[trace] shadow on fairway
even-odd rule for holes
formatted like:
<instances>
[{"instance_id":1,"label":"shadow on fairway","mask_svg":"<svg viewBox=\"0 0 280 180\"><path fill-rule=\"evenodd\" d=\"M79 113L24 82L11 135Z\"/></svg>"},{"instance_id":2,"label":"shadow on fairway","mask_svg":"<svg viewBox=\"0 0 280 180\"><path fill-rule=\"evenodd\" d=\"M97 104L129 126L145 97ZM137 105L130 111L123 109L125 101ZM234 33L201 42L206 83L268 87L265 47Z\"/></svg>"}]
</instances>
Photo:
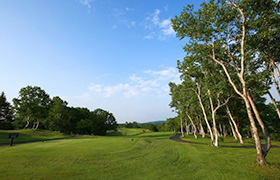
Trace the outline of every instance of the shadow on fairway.
<instances>
[{"instance_id":1,"label":"shadow on fairway","mask_svg":"<svg viewBox=\"0 0 280 180\"><path fill-rule=\"evenodd\" d=\"M184 143L195 144L202 145L206 145L210 146L209 145L208 143L196 142L184 140L183 141L180 137L180 135L175 135L171 137L170 136L170 140L171 140ZM219 145L219 147L226 148L234 148L249 149L255 149L255 146L239 146L223 145ZM273 148L280 148L280 146L274 145L270 146Z\"/></svg>"}]
</instances>

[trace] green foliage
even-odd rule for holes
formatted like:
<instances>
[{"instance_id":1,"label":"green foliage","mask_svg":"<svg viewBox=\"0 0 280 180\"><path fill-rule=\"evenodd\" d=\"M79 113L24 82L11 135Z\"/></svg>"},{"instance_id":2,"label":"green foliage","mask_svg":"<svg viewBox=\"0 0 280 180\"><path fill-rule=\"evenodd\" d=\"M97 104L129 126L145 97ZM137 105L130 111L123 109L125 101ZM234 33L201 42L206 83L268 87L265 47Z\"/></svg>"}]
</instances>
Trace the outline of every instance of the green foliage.
<instances>
[{"instance_id":1,"label":"green foliage","mask_svg":"<svg viewBox=\"0 0 280 180\"><path fill-rule=\"evenodd\" d=\"M47 117L50 104L51 101L49 96L44 90L37 86L31 87L33 86L28 86L26 87L21 89L19 93L19 98L15 98L13 99L14 107L16 114L15 118L16 122L15 122L18 127L19 128L25 127L24 126L25 121L29 121L31 125L35 126L35 123L44 123ZM28 124L25 126L28 127Z\"/></svg>"},{"instance_id":2,"label":"green foliage","mask_svg":"<svg viewBox=\"0 0 280 180\"><path fill-rule=\"evenodd\" d=\"M13 127L12 123L13 121L13 111L10 104L7 100L5 95L3 91L0 96L0 129L12 129Z\"/></svg>"},{"instance_id":3,"label":"green foliage","mask_svg":"<svg viewBox=\"0 0 280 180\"><path fill-rule=\"evenodd\" d=\"M68 103L57 96L50 99L49 95L42 89L36 86L28 86L21 89L19 93L19 97L13 99L15 115L15 120L14 124L16 128L28 128L32 127L32 129L46 129L68 134L84 134L105 135L107 131L111 130L116 131L117 127L117 123L115 118L113 114L107 111L101 109L97 109L91 112L88 108L72 107L67 106ZM6 100L3 92L0 98L1 112L0 121L1 128L4 121L11 123L13 112L10 107L10 104Z\"/></svg>"},{"instance_id":4,"label":"green foliage","mask_svg":"<svg viewBox=\"0 0 280 180\"><path fill-rule=\"evenodd\" d=\"M201 112L197 110L199 105L194 93L200 88L200 95L206 110L207 118L211 120L209 98L213 99L214 107L218 106L216 100L222 102L228 97L233 97L230 101L228 105L243 136L250 136L250 125L244 104L230 85L228 76L229 76L239 92L244 93L243 85L239 78L244 75L240 73L243 66L241 60L243 57L241 44L243 40L245 44L244 50L244 74L245 86L252 97L260 113L261 117L272 136L275 140L279 135L278 127L279 121L275 112L270 105L266 105L262 98L268 91L271 81L268 70L270 58L275 62L279 62L280 20L279 6L276 1L270 0L266 1L244 0L240 1L212 0L203 2L199 10L194 10L193 6L189 5L184 8L179 16L176 16L171 20L175 31L178 38L188 40L184 48L186 56L182 62L178 61L178 69L181 75L182 83L178 85L170 82L170 90L172 98L170 106L176 109L179 116L186 120L180 112L186 110L193 117L197 117L201 116ZM217 121L224 123L228 121L226 116L225 109L222 108L217 111ZM245 23L244 39L242 38L243 28L242 23ZM240 11L244 12L245 19L243 21ZM226 68L228 74L226 77L225 70Z\"/></svg>"},{"instance_id":5,"label":"green foliage","mask_svg":"<svg viewBox=\"0 0 280 180\"><path fill-rule=\"evenodd\" d=\"M165 125L165 130L168 131L177 132L177 131L180 127L179 121L179 117L174 117L176 118L167 118Z\"/></svg>"}]
</instances>

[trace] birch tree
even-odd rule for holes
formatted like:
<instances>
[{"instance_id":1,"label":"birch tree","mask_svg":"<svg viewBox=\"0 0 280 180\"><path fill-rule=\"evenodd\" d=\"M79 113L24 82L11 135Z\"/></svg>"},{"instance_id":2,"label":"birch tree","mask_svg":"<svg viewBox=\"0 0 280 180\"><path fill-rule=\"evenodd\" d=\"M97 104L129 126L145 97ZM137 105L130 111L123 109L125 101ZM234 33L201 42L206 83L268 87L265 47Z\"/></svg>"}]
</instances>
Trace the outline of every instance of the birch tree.
<instances>
[{"instance_id":1,"label":"birch tree","mask_svg":"<svg viewBox=\"0 0 280 180\"><path fill-rule=\"evenodd\" d=\"M254 51L246 46L246 43L252 32L247 30L247 22L251 20L249 16L247 16L247 11L253 10L241 1L212 0L207 3L202 3L201 8L194 13L192 6L186 6L179 17L175 17L172 21L174 30L177 32L177 36L181 39L186 37L190 38L189 44L192 44L192 50L187 55L194 53L198 54L202 52L206 53L208 58L212 59L212 63L219 65L226 76L229 83L237 94L242 98L245 104L248 117L251 127L251 132L255 141L257 156L257 163L262 165L266 163L266 156L270 149L270 139L255 103L250 90L251 86L248 86L248 79L251 77L252 73L250 65L258 62L258 54ZM257 124L261 127L261 129L265 143L264 147L261 144Z\"/></svg>"}]
</instances>

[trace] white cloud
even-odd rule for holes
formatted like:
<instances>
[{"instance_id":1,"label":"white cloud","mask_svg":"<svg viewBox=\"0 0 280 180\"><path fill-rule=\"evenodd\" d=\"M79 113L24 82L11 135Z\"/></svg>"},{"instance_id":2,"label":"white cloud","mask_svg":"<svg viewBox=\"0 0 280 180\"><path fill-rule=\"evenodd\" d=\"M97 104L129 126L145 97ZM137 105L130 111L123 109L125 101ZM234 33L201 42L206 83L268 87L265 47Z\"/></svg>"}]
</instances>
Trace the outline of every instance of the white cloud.
<instances>
[{"instance_id":1,"label":"white cloud","mask_svg":"<svg viewBox=\"0 0 280 180\"><path fill-rule=\"evenodd\" d=\"M159 79L166 80L174 79L179 78L180 75L179 74L177 71L177 69L173 67L169 67L169 68L162 70L159 71L149 70L144 71L144 73L150 74L154 76L157 76Z\"/></svg>"},{"instance_id":2,"label":"white cloud","mask_svg":"<svg viewBox=\"0 0 280 180\"><path fill-rule=\"evenodd\" d=\"M133 9L127 7L124 9L119 9L115 8L111 14L112 17L115 18L117 24L116 24L111 28L116 29L118 26L123 25L127 27L127 28L131 28L136 27L136 21L130 20L131 19L127 17L127 14L131 11L133 11Z\"/></svg>"},{"instance_id":3,"label":"white cloud","mask_svg":"<svg viewBox=\"0 0 280 180\"><path fill-rule=\"evenodd\" d=\"M149 70L143 71L142 77L134 74L128 77L129 82L125 83L120 83L116 85L106 86L107 85L97 84L94 83L89 86L89 90L105 97L108 98L115 96L120 96L120 95L126 98L128 98L144 96L150 95L155 96L155 95L160 96L168 96L169 86L168 88L168 83L171 81L176 83L180 83L179 74L177 71L175 67L170 67L159 71Z\"/></svg>"},{"instance_id":4,"label":"white cloud","mask_svg":"<svg viewBox=\"0 0 280 180\"><path fill-rule=\"evenodd\" d=\"M80 4L84 5L85 6L89 9L91 9L92 7L93 0L79 0ZM93 9L93 10L94 10L95 9Z\"/></svg>"},{"instance_id":5,"label":"white cloud","mask_svg":"<svg viewBox=\"0 0 280 180\"><path fill-rule=\"evenodd\" d=\"M162 30L163 34L166 36L175 35L176 34L171 25L167 28L163 29Z\"/></svg>"},{"instance_id":6,"label":"white cloud","mask_svg":"<svg viewBox=\"0 0 280 180\"><path fill-rule=\"evenodd\" d=\"M153 39L155 34L154 32L150 33L149 35L145 36L144 35L144 39Z\"/></svg>"},{"instance_id":7,"label":"white cloud","mask_svg":"<svg viewBox=\"0 0 280 180\"><path fill-rule=\"evenodd\" d=\"M159 15L161 11L158 9L157 8L152 16L151 21L152 21L154 25L158 25L159 23Z\"/></svg>"},{"instance_id":8,"label":"white cloud","mask_svg":"<svg viewBox=\"0 0 280 180\"><path fill-rule=\"evenodd\" d=\"M161 11L159 9L155 9L154 13L150 14L145 18L145 22L142 23L142 26L143 24L145 30L153 32L148 35L144 36L144 39L152 39L156 36L158 40L166 40L167 38L175 35L175 33L172 27L171 18L163 19L160 18ZM164 8L167 9L164 11L167 11L168 7Z\"/></svg>"},{"instance_id":9,"label":"white cloud","mask_svg":"<svg viewBox=\"0 0 280 180\"><path fill-rule=\"evenodd\" d=\"M165 19L160 23L160 27L165 28L166 28L170 27L171 21L170 19Z\"/></svg>"}]
</instances>

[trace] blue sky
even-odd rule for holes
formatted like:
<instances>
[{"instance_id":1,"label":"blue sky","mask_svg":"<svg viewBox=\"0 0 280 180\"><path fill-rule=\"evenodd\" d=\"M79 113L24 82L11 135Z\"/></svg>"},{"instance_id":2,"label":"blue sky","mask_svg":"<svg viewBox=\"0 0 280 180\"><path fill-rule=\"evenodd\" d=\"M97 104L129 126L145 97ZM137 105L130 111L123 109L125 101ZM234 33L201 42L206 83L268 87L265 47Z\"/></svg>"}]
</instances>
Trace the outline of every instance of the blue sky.
<instances>
[{"instance_id":1,"label":"blue sky","mask_svg":"<svg viewBox=\"0 0 280 180\"><path fill-rule=\"evenodd\" d=\"M39 86L52 96L59 96L68 102L70 106L86 107L92 110L99 108L108 110L114 114L119 122L132 121L144 122L164 119L175 116L168 105L170 101L168 84L170 81L179 82L179 77L176 68L176 60L184 58L183 45L187 42L179 41L171 27L170 18L180 14L183 6L197 2L188 0L78 0L25 0L0 0L0 69L1 73L0 84L0 91L4 91L9 101L18 96L20 88L30 85Z\"/></svg>"},{"instance_id":2,"label":"blue sky","mask_svg":"<svg viewBox=\"0 0 280 180\"><path fill-rule=\"evenodd\" d=\"M171 27L170 19L179 14L187 4L195 4L196 8L201 1L189 0L23 0L0 0L0 91L4 91L9 101L18 96L19 89L28 85L39 86L52 96L59 96L68 102L70 106L86 107L92 110L99 108L108 110L114 114L118 122L133 121L144 122L164 119L175 116L169 106L170 100L168 84L170 81L179 82L179 77L176 67L177 60L183 58L185 54L182 48L187 40L179 41ZM273 94L277 94L273 88Z\"/></svg>"}]
</instances>

